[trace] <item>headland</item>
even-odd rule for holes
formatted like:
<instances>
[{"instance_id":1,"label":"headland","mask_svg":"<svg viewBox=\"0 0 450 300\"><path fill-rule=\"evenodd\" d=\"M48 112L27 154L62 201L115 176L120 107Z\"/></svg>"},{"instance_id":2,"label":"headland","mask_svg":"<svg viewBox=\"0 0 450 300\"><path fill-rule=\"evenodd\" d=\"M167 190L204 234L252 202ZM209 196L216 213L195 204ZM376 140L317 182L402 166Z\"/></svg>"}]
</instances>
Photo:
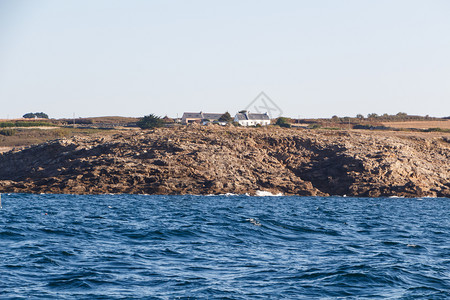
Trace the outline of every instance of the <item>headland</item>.
<instances>
[{"instance_id":1,"label":"headland","mask_svg":"<svg viewBox=\"0 0 450 300\"><path fill-rule=\"evenodd\" d=\"M438 132L421 133L356 130L315 130L277 127L245 128L229 126L192 126L173 128L160 128L152 130L123 130L107 135L95 135L56 139L21 149L0 154L0 193L59 193L82 194L124 193L133 194L255 194L259 191L267 191L275 194L313 196L341 195L367 197L393 196L406 197L450 197L450 134Z\"/></svg>"}]
</instances>

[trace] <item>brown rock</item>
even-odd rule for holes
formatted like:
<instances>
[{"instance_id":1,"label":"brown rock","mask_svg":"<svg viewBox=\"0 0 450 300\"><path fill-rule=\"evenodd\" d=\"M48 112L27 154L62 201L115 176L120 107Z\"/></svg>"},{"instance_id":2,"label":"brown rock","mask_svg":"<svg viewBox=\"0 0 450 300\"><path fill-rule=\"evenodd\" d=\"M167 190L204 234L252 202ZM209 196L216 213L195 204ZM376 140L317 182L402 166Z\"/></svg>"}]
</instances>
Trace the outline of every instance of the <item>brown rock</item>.
<instances>
[{"instance_id":1,"label":"brown rock","mask_svg":"<svg viewBox=\"0 0 450 300\"><path fill-rule=\"evenodd\" d=\"M340 195L373 197L384 196L431 196L448 197L450 193L450 145L444 137L385 134L376 132L312 131L297 129L265 128L204 127L196 125L177 129L160 129L152 131L124 132L106 138L77 138L57 140L18 151L0 154L0 192L101 193L197 194L245 193L254 194L259 190L292 195Z\"/></svg>"}]
</instances>

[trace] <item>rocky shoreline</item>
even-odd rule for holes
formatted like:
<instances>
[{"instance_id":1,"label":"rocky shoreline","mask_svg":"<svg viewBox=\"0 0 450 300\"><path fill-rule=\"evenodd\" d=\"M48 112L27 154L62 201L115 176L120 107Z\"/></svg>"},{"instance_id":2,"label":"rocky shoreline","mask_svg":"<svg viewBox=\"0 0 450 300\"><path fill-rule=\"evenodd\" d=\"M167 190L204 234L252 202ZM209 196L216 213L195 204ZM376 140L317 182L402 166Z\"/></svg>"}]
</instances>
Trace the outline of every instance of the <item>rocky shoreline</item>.
<instances>
[{"instance_id":1,"label":"rocky shoreline","mask_svg":"<svg viewBox=\"0 0 450 300\"><path fill-rule=\"evenodd\" d=\"M368 197L391 196L416 197L450 197L450 134L425 135L413 134L405 135L382 132L337 131L271 128L243 128L207 126L197 127L166 128L149 131L120 132L112 136L82 137L55 140L21 150L0 154L0 193L60 193L83 194L121 193L136 194L255 194L260 191L290 195L315 196L340 195Z\"/></svg>"}]
</instances>

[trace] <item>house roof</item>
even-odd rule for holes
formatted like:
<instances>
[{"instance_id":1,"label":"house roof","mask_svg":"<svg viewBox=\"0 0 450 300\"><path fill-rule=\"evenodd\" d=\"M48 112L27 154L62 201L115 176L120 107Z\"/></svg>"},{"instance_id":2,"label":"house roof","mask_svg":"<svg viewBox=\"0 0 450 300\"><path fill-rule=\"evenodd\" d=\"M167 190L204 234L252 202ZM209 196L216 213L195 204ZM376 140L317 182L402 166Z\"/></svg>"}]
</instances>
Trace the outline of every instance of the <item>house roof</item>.
<instances>
[{"instance_id":1,"label":"house roof","mask_svg":"<svg viewBox=\"0 0 450 300\"><path fill-rule=\"evenodd\" d=\"M236 116L239 121L244 120L270 120L270 119L267 113L262 114L260 113L237 113Z\"/></svg>"},{"instance_id":2,"label":"house roof","mask_svg":"<svg viewBox=\"0 0 450 300\"><path fill-rule=\"evenodd\" d=\"M182 118L185 119L187 118L200 119L218 120L223 114L224 113L212 113L194 112L185 112Z\"/></svg>"}]
</instances>

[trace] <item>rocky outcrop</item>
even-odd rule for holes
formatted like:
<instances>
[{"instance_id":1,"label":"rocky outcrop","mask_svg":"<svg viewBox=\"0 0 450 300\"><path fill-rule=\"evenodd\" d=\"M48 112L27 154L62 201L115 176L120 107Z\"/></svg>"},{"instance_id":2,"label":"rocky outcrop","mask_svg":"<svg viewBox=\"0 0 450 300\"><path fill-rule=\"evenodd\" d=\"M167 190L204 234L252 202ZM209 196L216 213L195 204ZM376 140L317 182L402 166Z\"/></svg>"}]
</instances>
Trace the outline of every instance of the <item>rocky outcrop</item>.
<instances>
[{"instance_id":1,"label":"rocky outcrop","mask_svg":"<svg viewBox=\"0 0 450 300\"><path fill-rule=\"evenodd\" d=\"M373 197L382 196L398 196L415 197L429 196L450 197L450 146L448 135L431 135L397 134L381 132L312 131L299 129L261 128L241 128L208 126L159 129L152 131L125 131L109 137L83 137L55 140L19 151L12 151L0 155L0 192L57 193L89 194L94 193L175 194L204 194L245 193L254 194L260 190L291 195L340 195Z\"/></svg>"}]
</instances>

